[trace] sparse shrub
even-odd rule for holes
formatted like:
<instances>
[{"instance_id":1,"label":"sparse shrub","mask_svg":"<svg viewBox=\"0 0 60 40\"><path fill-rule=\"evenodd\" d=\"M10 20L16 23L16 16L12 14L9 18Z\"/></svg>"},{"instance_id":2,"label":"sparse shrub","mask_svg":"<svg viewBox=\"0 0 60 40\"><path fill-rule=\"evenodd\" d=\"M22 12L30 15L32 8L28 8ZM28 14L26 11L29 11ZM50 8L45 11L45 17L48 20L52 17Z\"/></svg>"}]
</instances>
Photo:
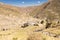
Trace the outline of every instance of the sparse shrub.
<instances>
[{"instance_id":1,"label":"sparse shrub","mask_svg":"<svg viewBox=\"0 0 60 40\"><path fill-rule=\"evenodd\" d=\"M1 29L4 31L5 31L5 29Z\"/></svg>"},{"instance_id":2,"label":"sparse shrub","mask_svg":"<svg viewBox=\"0 0 60 40\"><path fill-rule=\"evenodd\" d=\"M17 38L13 38L13 40L19 40Z\"/></svg>"},{"instance_id":3,"label":"sparse shrub","mask_svg":"<svg viewBox=\"0 0 60 40\"><path fill-rule=\"evenodd\" d=\"M46 38L43 38L43 40L46 40Z\"/></svg>"},{"instance_id":4,"label":"sparse shrub","mask_svg":"<svg viewBox=\"0 0 60 40\"><path fill-rule=\"evenodd\" d=\"M34 26L38 26L38 24L34 24Z\"/></svg>"},{"instance_id":5,"label":"sparse shrub","mask_svg":"<svg viewBox=\"0 0 60 40\"><path fill-rule=\"evenodd\" d=\"M24 23L23 26L20 27L24 28L26 27L29 26L28 23Z\"/></svg>"},{"instance_id":6,"label":"sparse shrub","mask_svg":"<svg viewBox=\"0 0 60 40\"><path fill-rule=\"evenodd\" d=\"M41 23L42 24L45 22L42 20Z\"/></svg>"},{"instance_id":7,"label":"sparse shrub","mask_svg":"<svg viewBox=\"0 0 60 40\"><path fill-rule=\"evenodd\" d=\"M4 31L9 30L4 28L1 30Z\"/></svg>"},{"instance_id":8,"label":"sparse shrub","mask_svg":"<svg viewBox=\"0 0 60 40\"><path fill-rule=\"evenodd\" d=\"M51 27L51 23L47 23L46 25L46 29L47 28Z\"/></svg>"}]
</instances>

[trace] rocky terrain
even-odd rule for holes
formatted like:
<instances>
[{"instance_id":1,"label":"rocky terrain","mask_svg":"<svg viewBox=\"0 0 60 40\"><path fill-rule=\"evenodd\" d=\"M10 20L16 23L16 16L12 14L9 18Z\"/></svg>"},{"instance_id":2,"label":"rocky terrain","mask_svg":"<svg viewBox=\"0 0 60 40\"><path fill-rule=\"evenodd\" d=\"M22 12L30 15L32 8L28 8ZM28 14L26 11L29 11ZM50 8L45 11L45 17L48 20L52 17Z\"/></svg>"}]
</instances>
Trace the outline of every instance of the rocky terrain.
<instances>
[{"instance_id":1,"label":"rocky terrain","mask_svg":"<svg viewBox=\"0 0 60 40\"><path fill-rule=\"evenodd\" d=\"M23 7L24 8L20 7L13 6L6 4L0 2L0 40L60 40L60 0L47 0L49 1L41 5L37 6Z\"/></svg>"}]
</instances>

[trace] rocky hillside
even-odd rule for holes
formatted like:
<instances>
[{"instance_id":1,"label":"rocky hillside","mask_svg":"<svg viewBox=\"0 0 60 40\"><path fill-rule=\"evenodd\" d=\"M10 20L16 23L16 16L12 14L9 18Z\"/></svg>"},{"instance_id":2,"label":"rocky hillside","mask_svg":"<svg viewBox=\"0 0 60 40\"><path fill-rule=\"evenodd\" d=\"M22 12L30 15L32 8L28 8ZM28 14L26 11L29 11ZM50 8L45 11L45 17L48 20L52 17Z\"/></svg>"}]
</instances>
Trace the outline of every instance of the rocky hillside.
<instances>
[{"instance_id":1,"label":"rocky hillside","mask_svg":"<svg viewBox=\"0 0 60 40\"><path fill-rule=\"evenodd\" d=\"M60 19L59 16L60 18L60 0L49 0L48 2L41 5L42 6L36 6L38 7L29 14L32 15L34 17L39 18L44 17L42 18L46 17L51 20L56 19Z\"/></svg>"},{"instance_id":2,"label":"rocky hillside","mask_svg":"<svg viewBox=\"0 0 60 40\"><path fill-rule=\"evenodd\" d=\"M32 7L31 8L29 7L26 8L22 7L24 8L19 7L21 8L13 6L2 3L0 3L0 30L5 29L3 28L7 29L11 29L9 28L14 29L16 29L22 26L34 26L32 25L37 24L38 26L38 22L42 22L40 21L42 20L34 18L28 14L30 13L30 12L36 8ZM45 27L44 24L43 26ZM32 10L32 8L33 8L33 9Z\"/></svg>"},{"instance_id":3,"label":"rocky hillside","mask_svg":"<svg viewBox=\"0 0 60 40\"><path fill-rule=\"evenodd\" d=\"M21 16L23 14L24 15L30 11L26 9L28 8L20 7L12 6L8 4L3 4L5 3L0 2L0 14L4 15L8 15L12 14L10 15ZM30 8L29 7L29 9L30 9Z\"/></svg>"},{"instance_id":4,"label":"rocky hillside","mask_svg":"<svg viewBox=\"0 0 60 40\"><path fill-rule=\"evenodd\" d=\"M6 4L0 2L0 40L60 40L60 0L47 0L49 1L41 5L37 6L23 7L19 7L13 6Z\"/></svg>"}]
</instances>

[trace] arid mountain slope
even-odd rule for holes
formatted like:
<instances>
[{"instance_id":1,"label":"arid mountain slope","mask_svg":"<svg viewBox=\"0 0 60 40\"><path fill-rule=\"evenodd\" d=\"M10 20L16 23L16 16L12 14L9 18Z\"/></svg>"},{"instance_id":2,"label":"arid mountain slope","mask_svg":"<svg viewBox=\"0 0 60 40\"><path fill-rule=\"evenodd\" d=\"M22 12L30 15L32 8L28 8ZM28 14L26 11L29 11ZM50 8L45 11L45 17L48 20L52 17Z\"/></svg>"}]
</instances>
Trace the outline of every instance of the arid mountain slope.
<instances>
[{"instance_id":1,"label":"arid mountain slope","mask_svg":"<svg viewBox=\"0 0 60 40\"><path fill-rule=\"evenodd\" d=\"M0 2L0 40L60 40L60 21L59 23L60 15L60 0L49 0L48 2L43 4L43 5L36 6L24 7L17 7L5 4ZM48 19L50 20L54 20L56 21L49 22L51 21L48 21ZM54 19L58 19L56 20ZM41 18L43 19L40 19Z\"/></svg>"},{"instance_id":2,"label":"arid mountain slope","mask_svg":"<svg viewBox=\"0 0 60 40\"><path fill-rule=\"evenodd\" d=\"M24 15L30 11L26 9L28 8L20 7L13 6L6 4L0 2L0 14L7 15L11 15L9 14L13 15L18 16ZM29 9L30 9L30 8L29 7Z\"/></svg>"},{"instance_id":3,"label":"arid mountain slope","mask_svg":"<svg viewBox=\"0 0 60 40\"><path fill-rule=\"evenodd\" d=\"M9 5L6 5L2 3L0 3L0 14L9 14L21 16L21 15L25 15L28 16L26 15L30 16L29 15L33 17L40 18L45 18L45 17L51 20L55 19L59 19L60 15L60 0L47 0L49 1L39 6L33 6L24 8L20 7L21 8L12 6Z\"/></svg>"},{"instance_id":4,"label":"arid mountain slope","mask_svg":"<svg viewBox=\"0 0 60 40\"><path fill-rule=\"evenodd\" d=\"M40 7L36 6L38 7L29 14L33 16L33 17L42 18L40 17L45 18L46 17L51 20L55 19L59 19L60 15L60 0L49 0L48 2L43 4L44 5L38 6Z\"/></svg>"},{"instance_id":5,"label":"arid mountain slope","mask_svg":"<svg viewBox=\"0 0 60 40\"><path fill-rule=\"evenodd\" d=\"M32 25L36 23L38 22L36 21L40 22L42 20L34 18L28 15L31 11L35 9L34 7L29 8L31 7L24 8L23 6L23 8L19 7L21 8L12 6L2 3L0 3L0 30L5 29L3 28L7 29L11 29L9 28L15 29L20 28L18 27L24 26L25 23L29 23L27 24L26 25L30 24L28 25Z\"/></svg>"},{"instance_id":6,"label":"arid mountain slope","mask_svg":"<svg viewBox=\"0 0 60 40\"><path fill-rule=\"evenodd\" d=\"M17 13L18 14L19 13L19 9L15 7L8 5L7 5L0 3L0 14L4 14L7 15L12 14L16 14Z\"/></svg>"}]
</instances>

